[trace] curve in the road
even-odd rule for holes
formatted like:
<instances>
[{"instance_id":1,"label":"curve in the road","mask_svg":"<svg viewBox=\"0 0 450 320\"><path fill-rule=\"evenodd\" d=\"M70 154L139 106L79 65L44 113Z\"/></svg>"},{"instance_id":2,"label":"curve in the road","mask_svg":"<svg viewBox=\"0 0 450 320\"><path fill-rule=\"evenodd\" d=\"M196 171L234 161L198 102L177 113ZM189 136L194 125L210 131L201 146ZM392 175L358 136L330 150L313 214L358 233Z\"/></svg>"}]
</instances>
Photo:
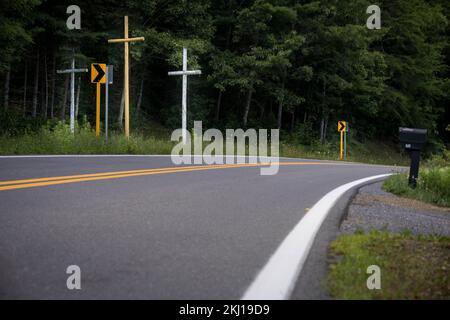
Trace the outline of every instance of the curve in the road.
<instances>
[{"instance_id":1,"label":"curve in the road","mask_svg":"<svg viewBox=\"0 0 450 320\"><path fill-rule=\"evenodd\" d=\"M253 281L242 297L243 300L284 300L289 298L304 264L307 258L315 238L323 222L332 208L336 203L348 190L369 182L385 178L392 174L384 174L357 180L343 185L331 191L318 201L298 223L288 235Z\"/></svg>"},{"instance_id":2,"label":"curve in the road","mask_svg":"<svg viewBox=\"0 0 450 320\"><path fill-rule=\"evenodd\" d=\"M169 157L84 157L0 158L1 187L19 189L0 192L0 298L23 298L93 299L97 298L156 299L239 299L296 224L304 218L316 214L304 208L310 208L327 192L350 181L391 172L392 167L295 159L280 159L280 170L276 176L261 176L258 171L263 164L249 164L182 167L173 165ZM72 291L66 288L66 267L75 264L82 269L82 290Z\"/></svg>"}]
</instances>

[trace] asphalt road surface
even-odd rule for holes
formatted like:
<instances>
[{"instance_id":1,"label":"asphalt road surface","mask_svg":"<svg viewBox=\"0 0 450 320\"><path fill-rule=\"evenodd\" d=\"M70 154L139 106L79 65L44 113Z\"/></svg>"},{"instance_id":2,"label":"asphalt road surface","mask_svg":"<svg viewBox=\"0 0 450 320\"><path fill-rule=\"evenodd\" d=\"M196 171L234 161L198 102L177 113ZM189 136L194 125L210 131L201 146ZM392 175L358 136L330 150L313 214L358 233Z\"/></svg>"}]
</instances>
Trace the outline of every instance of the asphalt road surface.
<instances>
[{"instance_id":1,"label":"asphalt road surface","mask_svg":"<svg viewBox=\"0 0 450 320\"><path fill-rule=\"evenodd\" d=\"M179 172L167 170L153 174L128 172L120 177L110 178L111 172L174 167L169 157L99 157L0 158L0 226L0 298L15 299L226 299L239 299L257 274L290 231L315 203L329 191L343 184L362 178L392 172L390 167L353 164L338 165L332 162L284 159L279 161L303 163L281 167L276 176L261 176L259 167L239 167ZM78 265L81 269L81 290L68 290L66 268L70 265ZM48 184L48 177L103 173L109 174L68 178L80 180L65 182L65 178L54 178ZM10 180L47 178L43 180L15 182Z\"/></svg>"}]
</instances>

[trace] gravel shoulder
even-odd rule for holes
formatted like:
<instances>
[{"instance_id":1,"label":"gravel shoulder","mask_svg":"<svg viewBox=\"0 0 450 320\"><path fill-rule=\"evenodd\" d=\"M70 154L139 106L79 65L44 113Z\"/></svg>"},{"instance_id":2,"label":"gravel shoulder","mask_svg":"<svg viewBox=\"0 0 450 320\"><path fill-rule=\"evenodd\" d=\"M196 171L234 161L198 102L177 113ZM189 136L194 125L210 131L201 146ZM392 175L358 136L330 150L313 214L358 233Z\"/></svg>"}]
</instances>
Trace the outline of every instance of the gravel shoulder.
<instances>
[{"instance_id":1,"label":"gravel shoulder","mask_svg":"<svg viewBox=\"0 0 450 320\"><path fill-rule=\"evenodd\" d=\"M426 238L417 239L415 235L450 236L450 210L417 201L396 196L382 190L383 180L349 192L339 200L322 225L303 268L291 298L303 300L328 299L407 299L433 298L447 295L449 288L443 291L440 284L448 282L449 275L444 269L434 270L449 266L447 241L440 243L438 238ZM381 292L367 291L365 284L367 279L366 267L374 264L382 266L385 272L384 288ZM331 249L331 245L340 239L341 244L346 243L351 247L341 253ZM332 282L329 282L331 265L338 266L342 272L335 275ZM404 284L404 277L416 280ZM337 295L331 288L340 288ZM428 269L424 272L425 261ZM436 276L438 270L442 276ZM364 234L356 232L364 230ZM410 234L402 233L408 230ZM417 289L420 294L415 294Z\"/></svg>"},{"instance_id":2,"label":"gravel shoulder","mask_svg":"<svg viewBox=\"0 0 450 320\"><path fill-rule=\"evenodd\" d=\"M382 190L382 182L361 187L351 202L340 226L338 236L329 246L327 286L331 297L337 299L375 299L390 300L394 299L407 300L450 299L450 212L448 208L437 207L414 200L399 197ZM374 290L367 286L369 266L376 266L379 271L380 287Z\"/></svg>"},{"instance_id":3,"label":"gravel shoulder","mask_svg":"<svg viewBox=\"0 0 450 320\"><path fill-rule=\"evenodd\" d=\"M350 205L347 214L342 223L340 228L341 234L351 234L357 231L363 231L380 230L397 233L406 231L407 230L416 235L429 235L450 236L450 208L446 208L438 207L420 202L415 200L402 198L386 192L381 189L382 182L378 182L361 188Z\"/></svg>"}]
</instances>

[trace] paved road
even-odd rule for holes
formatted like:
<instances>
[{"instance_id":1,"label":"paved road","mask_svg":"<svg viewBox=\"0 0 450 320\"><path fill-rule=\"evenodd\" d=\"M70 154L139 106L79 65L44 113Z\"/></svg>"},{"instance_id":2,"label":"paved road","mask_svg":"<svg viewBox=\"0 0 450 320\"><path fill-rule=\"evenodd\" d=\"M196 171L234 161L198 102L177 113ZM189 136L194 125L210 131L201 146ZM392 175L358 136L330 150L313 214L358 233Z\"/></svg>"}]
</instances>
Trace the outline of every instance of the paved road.
<instances>
[{"instance_id":1,"label":"paved road","mask_svg":"<svg viewBox=\"0 0 450 320\"><path fill-rule=\"evenodd\" d=\"M393 168L353 164L341 166L330 162L325 165L309 164L282 167L276 176L261 176L259 168L251 167L134 176L117 179L105 179L0 191L0 297L14 299L53 299L103 298L146 299L239 299L271 255L293 227L306 213L305 209L310 207L329 191L345 183L365 177L391 172ZM169 157L51 157L47 158L0 158L0 181L130 170L173 167ZM82 276L82 289L69 291L66 287L68 265L80 265Z\"/></svg>"}]
</instances>

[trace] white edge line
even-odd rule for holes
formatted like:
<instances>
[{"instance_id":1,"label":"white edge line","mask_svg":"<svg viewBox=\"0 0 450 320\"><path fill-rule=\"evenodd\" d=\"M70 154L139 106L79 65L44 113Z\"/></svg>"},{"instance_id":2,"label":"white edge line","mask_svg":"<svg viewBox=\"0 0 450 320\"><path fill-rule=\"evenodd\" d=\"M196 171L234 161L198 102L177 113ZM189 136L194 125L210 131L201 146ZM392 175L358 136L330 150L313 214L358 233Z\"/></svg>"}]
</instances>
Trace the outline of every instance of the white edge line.
<instances>
[{"instance_id":1,"label":"white edge line","mask_svg":"<svg viewBox=\"0 0 450 320\"><path fill-rule=\"evenodd\" d=\"M342 195L352 188L370 181L384 178L392 174L383 174L354 181L341 186L329 192L314 205L298 223L283 241L259 273L241 298L243 300L284 300L289 299L301 271L317 234L323 222L330 211Z\"/></svg>"}]
</instances>

